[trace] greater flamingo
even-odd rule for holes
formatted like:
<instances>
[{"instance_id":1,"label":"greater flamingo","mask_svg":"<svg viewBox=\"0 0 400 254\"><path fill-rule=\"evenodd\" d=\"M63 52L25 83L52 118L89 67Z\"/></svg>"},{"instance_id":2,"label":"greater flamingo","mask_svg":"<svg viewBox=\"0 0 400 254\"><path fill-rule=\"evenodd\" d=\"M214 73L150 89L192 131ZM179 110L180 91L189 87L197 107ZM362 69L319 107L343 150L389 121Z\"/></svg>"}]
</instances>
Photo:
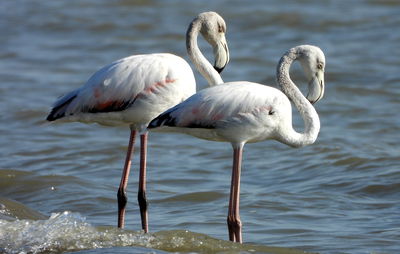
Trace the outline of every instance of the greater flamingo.
<instances>
[{"instance_id":1,"label":"greater flamingo","mask_svg":"<svg viewBox=\"0 0 400 254\"><path fill-rule=\"evenodd\" d=\"M196 92L196 85L193 73L188 63L180 57L166 53L134 55L116 61L102 68L91 76L86 84L60 98L55 102L51 111L47 118L48 121L60 120L69 121L77 121L87 123L93 122L108 126L126 125L130 126L131 132L123 171L117 195L118 199L118 227L123 228L127 198L126 192L136 134L139 133L141 142L138 199L140 210L143 231L148 232L148 223L146 191L146 165L147 141L148 133L146 127L151 120L164 111L181 102ZM186 45L189 56L199 71L207 80L210 86L223 83L220 73L229 61L229 53L225 36L226 28L225 22L221 16L214 12L205 12L200 14L191 22L186 35ZM214 68L201 53L197 44L197 37L200 32L214 50L215 61Z\"/></svg>"},{"instance_id":2,"label":"greater flamingo","mask_svg":"<svg viewBox=\"0 0 400 254\"><path fill-rule=\"evenodd\" d=\"M243 147L245 143L259 142L270 139L274 139L293 147L300 147L314 143L319 133L320 123L318 115L311 103L315 103L322 98L324 91L324 78L325 58L323 53L318 47L307 45L301 45L288 50L281 59L277 67L277 81L283 92L275 88L251 82L230 82L202 90L181 103L166 111L150 122L149 128L163 127L163 129L185 133L199 138L213 141L230 142L233 148L233 164L228 216L227 220L230 241L242 242L242 225L239 214L240 179ZM289 75L290 66L294 60L299 60L307 77L310 81L309 86L309 92L306 99L292 81ZM292 126L292 115L290 99L294 103L303 118L305 125L304 133L297 133Z\"/></svg>"}]
</instances>

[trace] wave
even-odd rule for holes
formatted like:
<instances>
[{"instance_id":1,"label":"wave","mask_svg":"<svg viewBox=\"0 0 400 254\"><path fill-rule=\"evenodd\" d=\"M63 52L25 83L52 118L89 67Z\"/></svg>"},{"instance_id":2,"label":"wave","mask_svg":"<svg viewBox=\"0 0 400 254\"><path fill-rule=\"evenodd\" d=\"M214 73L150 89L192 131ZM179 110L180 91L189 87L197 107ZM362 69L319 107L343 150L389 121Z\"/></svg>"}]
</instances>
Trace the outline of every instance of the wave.
<instances>
[{"instance_id":1,"label":"wave","mask_svg":"<svg viewBox=\"0 0 400 254\"><path fill-rule=\"evenodd\" d=\"M203 234L182 230L163 231L147 234L141 231L131 231L108 226L94 226L87 222L81 214L67 211L52 214L47 218L43 215L17 202L2 198L0 202L0 253L57 253L81 251L88 253L97 253L101 252L114 253L163 253L167 252L182 253L280 253L296 254L305 252L293 249L246 244L238 244L213 238Z\"/></svg>"}]
</instances>

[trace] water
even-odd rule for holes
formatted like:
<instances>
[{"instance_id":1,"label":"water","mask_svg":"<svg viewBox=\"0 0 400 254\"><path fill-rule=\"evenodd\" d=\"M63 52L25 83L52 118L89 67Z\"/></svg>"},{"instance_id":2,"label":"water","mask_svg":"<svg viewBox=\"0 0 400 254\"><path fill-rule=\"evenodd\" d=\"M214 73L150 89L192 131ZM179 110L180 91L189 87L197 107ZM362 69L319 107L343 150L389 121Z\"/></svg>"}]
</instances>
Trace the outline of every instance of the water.
<instances>
[{"instance_id":1,"label":"water","mask_svg":"<svg viewBox=\"0 0 400 254\"><path fill-rule=\"evenodd\" d=\"M57 253L75 251L83 253L189 253L296 253L309 252L332 253L398 253L400 249L400 206L398 200L400 189L399 145L400 63L400 2L392 0L316 1L214 1L210 3L199 1L92 1L47 1L5 0L0 3L0 141L0 204L0 253ZM240 246L227 241L226 217L230 179L231 145L205 141L182 135L151 133L149 143L148 197L150 202L150 234L146 235L140 232L139 214L136 202L137 172L134 167L129 186L129 199L125 230L116 229L116 192L119 182L129 133L127 128L111 128L77 123L65 124L49 124L44 121L52 103L58 96L83 84L93 72L112 61L131 54L169 51L187 58L184 46L184 34L189 23L197 13L215 9L227 22L231 61L222 74L225 81L246 80L274 85L275 65L283 52L294 45L315 44L322 48L327 58L325 98L315 106L321 118L321 131L316 144L300 149L292 149L276 142L266 142L246 145L244 155L241 198L244 245ZM293 77L301 84L305 81L298 68L293 68ZM199 88L203 88L206 81L196 73ZM303 127L298 115L294 112L297 129ZM210 52L205 43L201 44L210 56ZM139 165L136 156L133 165Z\"/></svg>"}]
</instances>

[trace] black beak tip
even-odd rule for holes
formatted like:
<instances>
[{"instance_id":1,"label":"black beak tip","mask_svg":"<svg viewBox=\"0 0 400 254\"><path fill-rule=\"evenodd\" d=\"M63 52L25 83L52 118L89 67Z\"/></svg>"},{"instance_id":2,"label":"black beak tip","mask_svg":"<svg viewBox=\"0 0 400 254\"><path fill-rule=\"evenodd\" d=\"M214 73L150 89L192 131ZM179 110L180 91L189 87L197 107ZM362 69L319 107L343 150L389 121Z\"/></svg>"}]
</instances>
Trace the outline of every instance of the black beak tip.
<instances>
[{"instance_id":1,"label":"black beak tip","mask_svg":"<svg viewBox=\"0 0 400 254\"><path fill-rule=\"evenodd\" d=\"M214 66L214 69L219 73L221 73L224 69L225 67L220 68L216 66Z\"/></svg>"}]
</instances>

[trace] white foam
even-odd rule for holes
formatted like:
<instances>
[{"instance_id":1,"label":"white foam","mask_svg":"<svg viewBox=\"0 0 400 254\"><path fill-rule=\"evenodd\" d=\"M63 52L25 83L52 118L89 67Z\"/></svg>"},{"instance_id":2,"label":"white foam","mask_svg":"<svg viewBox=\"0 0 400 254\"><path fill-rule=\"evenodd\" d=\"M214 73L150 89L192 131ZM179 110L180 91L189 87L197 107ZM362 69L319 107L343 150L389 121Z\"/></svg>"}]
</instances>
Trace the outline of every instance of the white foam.
<instances>
[{"instance_id":1,"label":"white foam","mask_svg":"<svg viewBox=\"0 0 400 254\"><path fill-rule=\"evenodd\" d=\"M0 220L0 252L11 253L30 253L72 251L87 249L103 248L115 246L135 246L150 247L150 241L154 238L152 235L139 232L135 232L127 231L116 228L97 228L86 222L84 217L77 213L66 212L56 213L52 214L48 220L18 220L12 221Z\"/></svg>"}]
</instances>

